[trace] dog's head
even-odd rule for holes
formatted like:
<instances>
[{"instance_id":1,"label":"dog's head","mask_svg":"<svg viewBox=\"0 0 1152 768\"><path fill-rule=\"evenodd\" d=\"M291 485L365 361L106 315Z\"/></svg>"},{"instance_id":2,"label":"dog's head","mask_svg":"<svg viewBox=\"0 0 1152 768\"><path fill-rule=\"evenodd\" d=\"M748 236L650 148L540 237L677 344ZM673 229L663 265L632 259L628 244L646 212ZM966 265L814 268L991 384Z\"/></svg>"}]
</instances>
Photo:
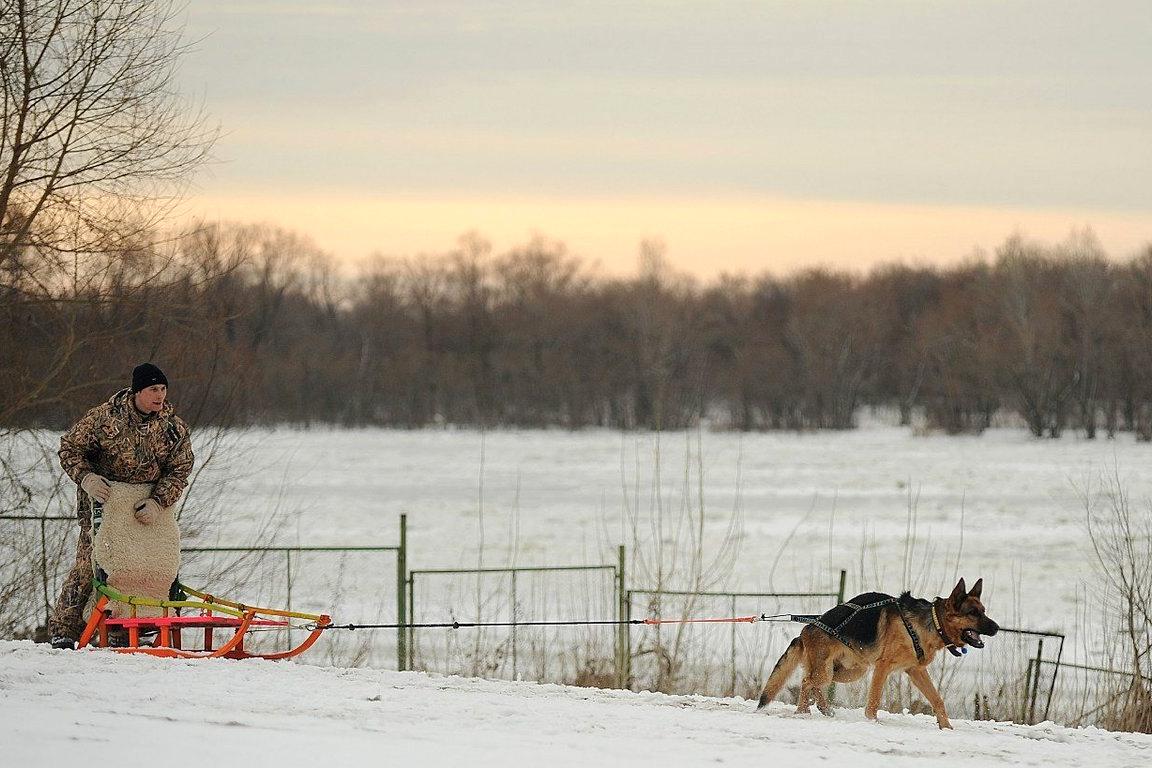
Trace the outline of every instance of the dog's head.
<instances>
[{"instance_id":1,"label":"dog's head","mask_svg":"<svg viewBox=\"0 0 1152 768\"><path fill-rule=\"evenodd\" d=\"M937 615L945 636L959 646L970 645L977 648L985 647L981 637L995 635L999 629L998 624L987 616L980 598L982 590L982 579L977 580L970 592L966 589L965 580L961 578L950 595L937 601Z\"/></svg>"}]
</instances>

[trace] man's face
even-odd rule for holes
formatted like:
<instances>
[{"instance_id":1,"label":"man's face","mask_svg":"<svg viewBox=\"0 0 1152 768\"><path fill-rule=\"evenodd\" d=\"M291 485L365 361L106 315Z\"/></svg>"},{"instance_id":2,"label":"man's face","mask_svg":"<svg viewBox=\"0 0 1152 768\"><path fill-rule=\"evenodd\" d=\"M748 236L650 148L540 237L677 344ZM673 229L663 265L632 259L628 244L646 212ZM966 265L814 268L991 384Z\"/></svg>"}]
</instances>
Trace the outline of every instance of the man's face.
<instances>
[{"instance_id":1,"label":"man's face","mask_svg":"<svg viewBox=\"0 0 1152 768\"><path fill-rule=\"evenodd\" d=\"M135 404L138 410L147 414L158 413L164 407L167 391L167 387L162 384L156 384L139 391L135 395Z\"/></svg>"}]
</instances>

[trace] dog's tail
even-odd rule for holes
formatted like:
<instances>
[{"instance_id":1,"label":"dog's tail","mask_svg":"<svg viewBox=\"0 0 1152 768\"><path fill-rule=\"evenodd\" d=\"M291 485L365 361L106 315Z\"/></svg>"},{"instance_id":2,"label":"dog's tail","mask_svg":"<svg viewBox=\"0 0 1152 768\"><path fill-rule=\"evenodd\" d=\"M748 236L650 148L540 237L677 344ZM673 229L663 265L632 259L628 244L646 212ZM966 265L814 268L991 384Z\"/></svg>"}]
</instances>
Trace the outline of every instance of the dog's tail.
<instances>
[{"instance_id":1,"label":"dog's tail","mask_svg":"<svg viewBox=\"0 0 1152 768\"><path fill-rule=\"evenodd\" d=\"M804 648L802 638L799 636L793 639L786 650L779 659L765 684L759 699L758 709L763 709L779 693L803 658Z\"/></svg>"}]
</instances>

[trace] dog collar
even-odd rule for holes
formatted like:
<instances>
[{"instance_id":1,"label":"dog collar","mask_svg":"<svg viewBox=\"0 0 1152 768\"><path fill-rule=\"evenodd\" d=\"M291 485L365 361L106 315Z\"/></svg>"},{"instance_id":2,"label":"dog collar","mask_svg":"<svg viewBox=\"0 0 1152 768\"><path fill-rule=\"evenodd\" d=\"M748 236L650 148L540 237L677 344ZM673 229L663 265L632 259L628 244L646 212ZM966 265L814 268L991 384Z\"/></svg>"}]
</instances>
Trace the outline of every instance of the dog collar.
<instances>
[{"instance_id":1,"label":"dog collar","mask_svg":"<svg viewBox=\"0 0 1152 768\"><path fill-rule=\"evenodd\" d=\"M931 611L932 620L934 628L938 635L944 643L948 651L956 657L960 657L962 653L955 643L948 639L938 618L937 612L936 601L933 601Z\"/></svg>"}]
</instances>

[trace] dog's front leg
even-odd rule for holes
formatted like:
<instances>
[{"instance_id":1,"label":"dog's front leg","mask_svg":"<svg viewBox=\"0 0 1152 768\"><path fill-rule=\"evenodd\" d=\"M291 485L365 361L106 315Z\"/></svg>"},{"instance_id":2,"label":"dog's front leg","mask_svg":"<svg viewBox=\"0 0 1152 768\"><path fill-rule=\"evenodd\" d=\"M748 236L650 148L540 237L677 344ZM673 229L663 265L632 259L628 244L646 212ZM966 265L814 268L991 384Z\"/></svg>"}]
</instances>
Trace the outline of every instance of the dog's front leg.
<instances>
[{"instance_id":1,"label":"dog's front leg","mask_svg":"<svg viewBox=\"0 0 1152 768\"><path fill-rule=\"evenodd\" d=\"M940 729L952 729L942 698L930 678L925 667L916 666L905 670L915 685L926 698L933 709Z\"/></svg>"},{"instance_id":2,"label":"dog's front leg","mask_svg":"<svg viewBox=\"0 0 1152 768\"><path fill-rule=\"evenodd\" d=\"M865 716L869 719L876 720L880 701L886 680L889 675L891 670L891 665L879 660L874 667L869 689L869 693L865 710Z\"/></svg>"}]
</instances>

